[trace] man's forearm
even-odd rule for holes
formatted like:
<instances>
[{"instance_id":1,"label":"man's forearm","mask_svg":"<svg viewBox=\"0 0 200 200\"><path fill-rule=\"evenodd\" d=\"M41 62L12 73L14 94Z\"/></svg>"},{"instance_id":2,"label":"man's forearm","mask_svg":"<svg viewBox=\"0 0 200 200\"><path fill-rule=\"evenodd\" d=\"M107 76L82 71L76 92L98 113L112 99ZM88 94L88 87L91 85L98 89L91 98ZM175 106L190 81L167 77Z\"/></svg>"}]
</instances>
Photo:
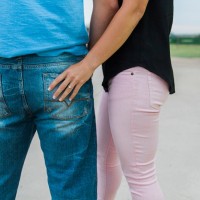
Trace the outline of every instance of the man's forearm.
<instances>
[{"instance_id":1,"label":"man's forearm","mask_svg":"<svg viewBox=\"0 0 200 200\"><path fill-rule=\"evenodd\" d=\"M120 8L112 19L109 25L108 24L108 20L105 24L107 25L102 25L101 32L101 34L104 28L105 32L100 36L100 31L99 33L95 35L91 35L93 44L97 41L83 61L84 62L88 65L94 69L96 68L104 62L113 54L120 48L130 35L142 17L145 11L148 1L149 0L124 0L122 7ZM92 28L97 27L94 29L99 29L100 28L95 25L94 24ZM98 18L94 19L98 21ZM94 20L92 23L96 23ZM94 0L97 1L102 1L100 0ZM93 34L95 32L92 30ZM99 40L98 41L99 36L100 38Z\"/></svg>"},{"instance_id":2,"label":"man's forearm","mask_svg":"<svg viewBox=\"0 0 200 200\"><path fill-rule=\"evenodd\" d=\"M90 26L90 37L89 48L90 50L102 35L111 21L114 15L115 15L119 8L118 4L118 0L104 0L96 1L94 0L93 11Z\"/></svg>"}]
</instances>

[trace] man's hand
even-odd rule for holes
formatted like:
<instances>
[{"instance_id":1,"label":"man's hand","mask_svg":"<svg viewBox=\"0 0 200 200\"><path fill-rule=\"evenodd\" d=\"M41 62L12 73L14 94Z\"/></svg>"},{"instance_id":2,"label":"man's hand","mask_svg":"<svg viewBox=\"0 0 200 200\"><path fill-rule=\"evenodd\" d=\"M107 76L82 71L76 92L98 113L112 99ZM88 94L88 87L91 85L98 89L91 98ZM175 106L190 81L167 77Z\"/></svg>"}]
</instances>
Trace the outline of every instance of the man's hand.
<instances>
[{"instance_id":1,"label":"man's hand","mask_svg":"<svg viewBox=\"0 0 200 200\"><path fill-rule=\"evenodd\" d=\"M54 94L53 97L55 99L62 93L61 98L60 96L59 101L63 101L69 94L72 90L73 91L71 96L69 98L70 102L75 97L82 86L92 75L94 71L89 65L82 60L82 61L78 63L71 66L58 76L50 85L48 89L49 90L53 90L57 84L61 82L62 81L61 85L58 88Z\"/></svg>"}]
</instances>

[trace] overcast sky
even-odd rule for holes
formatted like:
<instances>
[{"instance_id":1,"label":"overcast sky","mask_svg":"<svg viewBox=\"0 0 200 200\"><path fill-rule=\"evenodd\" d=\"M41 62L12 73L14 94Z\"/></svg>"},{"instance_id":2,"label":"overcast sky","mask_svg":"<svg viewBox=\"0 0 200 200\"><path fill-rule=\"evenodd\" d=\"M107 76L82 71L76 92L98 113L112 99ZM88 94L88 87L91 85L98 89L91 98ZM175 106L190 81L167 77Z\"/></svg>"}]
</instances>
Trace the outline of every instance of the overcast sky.
<instances>
[{"instance_id":1,"label":"overcast sky","mask_svg":"<svg viewBox=\"0 0 200 200\"><path fill-rule=\"evenodd\" d=\"M174 0L174 21L172 31L174 33L196 33L200 33L200 0ZM89 24L92 8L92 4L93 0L84 0L85 2L85 18L87 26Z\"/></svg>"}]
</instances>

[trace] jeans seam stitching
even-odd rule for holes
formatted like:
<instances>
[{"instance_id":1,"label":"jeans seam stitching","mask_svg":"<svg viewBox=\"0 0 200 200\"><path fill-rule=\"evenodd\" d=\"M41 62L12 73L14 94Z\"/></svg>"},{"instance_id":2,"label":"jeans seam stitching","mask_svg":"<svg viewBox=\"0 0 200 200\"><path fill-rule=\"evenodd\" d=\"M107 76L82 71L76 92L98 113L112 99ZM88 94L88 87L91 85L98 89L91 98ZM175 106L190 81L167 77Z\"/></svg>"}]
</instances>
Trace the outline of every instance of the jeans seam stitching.
<instances>
[{"instance_id":1,"label":"jeans seam stitching","mask_svg":"<svg viewBox=\"0 0 200 200\"><path fill-rule=\"evenodd\" d=\"M0 97L2 100L2 101L4 108L5 112L0 118L2 118L7 117L12 115L12 113L9 108L5 100L3 93L2 84L3 86L2 81L2 74L0 74L0 89L1 97Z\"/></svg>"},{"instance_id":2,"label":"jeans seam stitching","mask_svg":"<svg viewBox=\"0 0 200 200\"><path fill-rule=\"evenodd\" d=\"M131 104L132 106L131 119L130 123L131 129L131 134L133 131L132 127L133 129L132 124L134 121L134 116L133 118L134 112L134 110L133 109L135 105L134 106L134 102L133 100ZM134 166L135 167L137 168L138 167L138 163L137 154L136 150L133 148L133 152L135 153L135 160L136 162ZM134 95L136 93L132 92L132 98L134 101L134 98L135 100ZM131 84L132 89L134 92L134 88L133 85L135 84ZM134 138L135 138L134 134L132 134ZM132 83L134 80L135 79L132 79Z\"/></svg>"},{"instance_id":3,"label":"jeans seam stitching","mask_svg":"<svg viewBox=\"0 0 200 200\"><path fill-rule=\"evenodd\" d=\"M102 199L105 199L107 188L107 163L109 148L109 146L111 142L112 137L112 133L109 140L108 147L106 153L106 161L105 165L106 169L106 185L105 189L104 198Z\"/></svg>"}]
</instances>

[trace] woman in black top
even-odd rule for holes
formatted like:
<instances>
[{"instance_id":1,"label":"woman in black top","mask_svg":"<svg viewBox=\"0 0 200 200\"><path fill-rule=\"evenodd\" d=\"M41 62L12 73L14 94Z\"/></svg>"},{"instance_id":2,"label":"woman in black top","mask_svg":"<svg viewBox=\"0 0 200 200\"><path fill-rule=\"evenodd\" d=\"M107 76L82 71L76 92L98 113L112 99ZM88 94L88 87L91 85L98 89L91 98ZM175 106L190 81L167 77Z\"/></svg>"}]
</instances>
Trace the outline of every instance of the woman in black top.
<instances>
[{"instance_id":1,"label":"woman in black top","mask_svg":"<svg viewBox=\"0 0 200 200\"><path fill-rule=\"evenodd\" d=\"M104 79L103 84L104 90L99 111L97 127L98 145L98 200L113 200L121 181L122 171L125 176L128 183L133 200L163 200L164 198L157 180L155 168L155 156L157 147L159 114L161 107L167 99L169 93L175 93L173 74L170 57L169 42L169 36L171 28L173 16L173 0L94 0L94 8L91 23L90 39L90 51L86 57L79 63L75 64L65 71L67 89L61 98L65 98L73 90L69 100L72 100L79 90L82 85L89 79L96 68L103 63L103 67Z\"/></svg>"}]
</instances>

